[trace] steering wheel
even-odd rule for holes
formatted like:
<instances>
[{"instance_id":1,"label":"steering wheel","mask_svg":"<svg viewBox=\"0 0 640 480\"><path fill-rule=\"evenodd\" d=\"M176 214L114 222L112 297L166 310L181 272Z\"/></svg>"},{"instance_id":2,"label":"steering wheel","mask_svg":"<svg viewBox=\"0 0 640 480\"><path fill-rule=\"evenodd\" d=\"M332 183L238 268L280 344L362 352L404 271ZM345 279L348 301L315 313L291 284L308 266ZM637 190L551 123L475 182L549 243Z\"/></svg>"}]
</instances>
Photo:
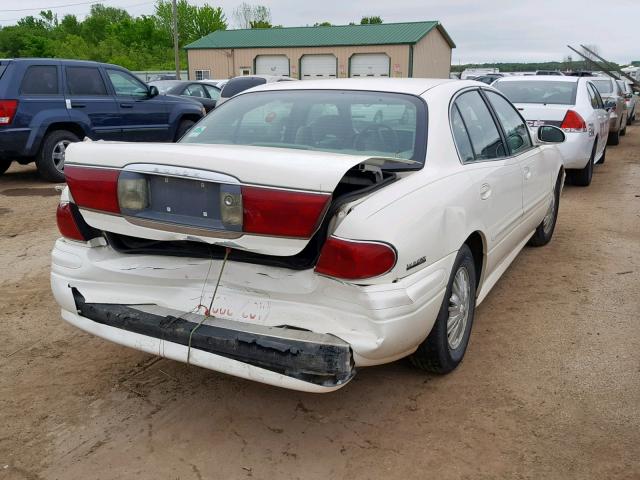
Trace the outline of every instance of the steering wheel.
<instances>
[{"instance_id":1,"label":"steering wheel","mask_svg":"<svg viewBox=\"0 0 640 480\"><path fill-rule=\"evenodd\" d=\"M357 134L354 141L354 146L356 150L365 150L366 145L365 142L368 136L373 134L380 144L385 146L384 150L388 149L385 147L392 147L387 150L398 153L399 141L396 131L387 125L377 123L375 124L370 124ZM388 131L392 135L383 135L383 131ZM389 145L390 139L391 141L391 145Z\"/></svg>"}]
</instances>

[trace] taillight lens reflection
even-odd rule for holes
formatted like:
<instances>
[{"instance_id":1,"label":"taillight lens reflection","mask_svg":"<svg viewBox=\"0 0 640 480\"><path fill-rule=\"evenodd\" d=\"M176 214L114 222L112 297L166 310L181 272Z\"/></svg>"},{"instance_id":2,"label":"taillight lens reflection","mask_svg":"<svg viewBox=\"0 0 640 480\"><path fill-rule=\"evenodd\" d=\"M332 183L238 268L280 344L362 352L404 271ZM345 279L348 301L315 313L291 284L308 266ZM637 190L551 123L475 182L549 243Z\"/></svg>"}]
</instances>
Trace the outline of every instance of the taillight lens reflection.
<instances>
[{"instance_id":1,"label":"taillight lens reflection","mask_svg":"<svg viewBox=\"0 0 640 480\"><path fill-rule=\"evenodd\" d=\"M75 220L69 203L64 203L57 206L56 219L58 228L63 237L74 240L81 241L86 241L85 237L82 234Z\"/></svg>"},{"instance_id":2,"label":"taillight lens reflection","mask_svg":"<svg viewBox=\"0 0 640 480\"><path fill-rule=\"evenodd\" d=\"M277 236L304 238L310 238L315 231L327 207L331 196L327 194L317 194L279 190L266 188L242 186L243 231L248 233Z\"/></svg>"},{"instance_id":3,"label":"taillight lens reflection","mask_svg":"<svg viewBox=\"0 0 640 480\"><path fill-rule=\"evenodd\" d=\"M327 239L322 249L321 254L315 269L316 273L347 280L355 280L369 278L385 274L393 268L396 262L396 252L391 246L383 243L362 241L355 241L342 239L332 236Z\"/></svg>"},{"instance_id":4,"label":"taillight lens reflection","mask_svg":"<svg viewBox=\"0 0 640 480\"><path fill-rule=\"evenodd\" d=\"M8 125L12 123L14 117L17 110L18 104L18 100L0 100L0 125Z\"/></svg>"},{"instance_id":5,"label":"taillight lens reflection","mask_svg":"<svg viewBox=\"0 0 640 480\"><path fill-rule=\"evenodd\" d=\"M584 120L578 113L572 110L568 110L566 113L561 126L562 129L569 132L586 132L587 130L586 122Z\"/></svg>"},{"instance_id":6,"label":"taillight lens reflection","mask_svg":"<svg viewBox=\"0 0 640 480\"><path fill-rule=\"evenodd\" d=\"M64 171L67 183L73 197L74 202L80 207L113 213L120 213L120 209L118 201L118 178L121 171L112 169L92 168L70 166L66 166Z\"/></svg>"}]
</instances>

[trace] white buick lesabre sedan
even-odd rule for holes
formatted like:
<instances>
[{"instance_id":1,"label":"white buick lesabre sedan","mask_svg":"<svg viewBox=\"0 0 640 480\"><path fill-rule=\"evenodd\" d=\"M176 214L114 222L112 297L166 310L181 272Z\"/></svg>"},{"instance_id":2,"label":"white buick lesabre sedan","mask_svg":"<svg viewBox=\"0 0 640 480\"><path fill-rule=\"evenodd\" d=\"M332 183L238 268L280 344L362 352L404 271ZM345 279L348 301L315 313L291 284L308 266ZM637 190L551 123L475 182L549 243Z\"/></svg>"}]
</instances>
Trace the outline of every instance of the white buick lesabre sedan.
<instances>
[{"instance_id":1,"label":"white buick lesabre sedan","mask_svg":"<svg viewBox=\"0 0 640 480\"><path fill-rule=\"evenodd\" d=\"M52 289L66 321L100 337L150 353L273 385L314 392L332 391L345 385L360 367L382 364L409 356L416 367L443 374L459 365L467 347L476 308L526 243L544 246L553 235L565 172L556 144L564 140L564 132L553 126L540 127L534 139L518 111L495 89L474 81L414 79L364 79L277 83L241 93L199 122L178 144L83 142L68 147L65 171L68 184L56 213L61 237L52 251Z\"/></svg>"}]
</instances>

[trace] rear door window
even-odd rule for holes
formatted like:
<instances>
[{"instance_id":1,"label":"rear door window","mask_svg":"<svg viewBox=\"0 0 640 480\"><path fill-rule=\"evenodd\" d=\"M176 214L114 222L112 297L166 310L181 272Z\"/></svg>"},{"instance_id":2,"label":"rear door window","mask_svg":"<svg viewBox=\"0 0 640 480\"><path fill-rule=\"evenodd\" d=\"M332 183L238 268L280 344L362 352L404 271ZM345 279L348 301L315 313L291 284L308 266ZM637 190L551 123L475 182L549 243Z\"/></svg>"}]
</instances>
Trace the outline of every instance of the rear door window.
<instances>
[{"instance_id":1,"label":"rear door window","mask_svg":"<svg viewBox=\"0 0 640 480\"><path fill-rule=\"evenodd\" d=\"M599 92L595 87L593 84L589 83L587 84L589 91L593 94L597 106L593 108L604 109L604 103Z\"/></svg>"},{"instance_id":2,"label":"rear door window","mask_svg":"<svg viewBox=\"0 0 640 480\"><path fill-rule=\"evenodd\" d=\"M460 158L464 163L469 162L473 162L475 157L469 136L465 125L457 106L455 104L452 109L451 118L451 123L454 139Z\"/></svg>"},{"instance_id":3,"label":"rear door window","mask_svg":"<svg viewBox=\"0 0 640 480\"><path fill-rule=\"evenodd\" d=\"M508 147L511 155L516 155L529 149L532 148L532 142L525 122L513 106L508 101L498 94L490 91L485 92L503 128L505 134Z\"/></svg>"},{"instance_id":4,"label":"rear door window","mask_svg":"<svg viewBox=\"0 0 640 480\"><path fill-rule=\"evenodd\" d=\"M36 66L38 65L28 67L25 73L20 90L22 94L33 95L54 95L59 93L57 66L53 65Z\"/></svg>"},{"instance_id":5,"label":"rear door window","mask_svg":"<svg viewBox=\"0 0 640 480\"><path fill-rule=\"evenodd\" d=\"M202 85L196 84L190 84L184 90L182 95L201 98L206 98L206 94Z\"/></svg>"},{"instance_id":6,"label":"rear door window","mask_svg":"<svg viewBox=\"0 0 640 480\"><path fill-rule=\"evenodd\" d=\"M203 85L209 95L210 98L217 101L220 96L220 90L212 86L207 85Z\"/></svg>"},{"instance_id":7,"label":"rear door window","mask_svg":"<svg viewBox=\"0 0 640 480\"><path fill-rule=\"evenodd\" d=\"M499 131L487 106L478 91L472 91L461 94L456 100L455 104L458 108L463 121L467 129L474 151L474 161L480 161L496 159L505 157L506 150L502 141Z\"/></svg>"},{"instance_id":8,"label":"rear door window","mask_svg":"<svg viewBox=\"0 0 640 480\"><path fill-rule=\"evenodd\" d=\"M66 77L67 93L74 95L101 96L107 95L106 86L98 69L94 67L65 67Z\"/></svg>"}]
</instances>

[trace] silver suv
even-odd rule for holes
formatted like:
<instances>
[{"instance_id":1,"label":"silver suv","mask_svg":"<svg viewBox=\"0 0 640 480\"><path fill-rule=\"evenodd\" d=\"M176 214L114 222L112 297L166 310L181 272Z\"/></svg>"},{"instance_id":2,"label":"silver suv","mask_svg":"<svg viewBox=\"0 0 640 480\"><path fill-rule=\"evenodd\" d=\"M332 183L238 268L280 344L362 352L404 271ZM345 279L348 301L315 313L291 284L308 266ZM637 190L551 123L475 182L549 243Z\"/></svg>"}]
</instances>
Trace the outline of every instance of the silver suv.
<instances>
[{"instance_id":1,"label":"silver suv","mask_svg":"<svg viewBox=\"0 0 640 480\"><path fill-rule=\"evenodd\" d=\"M608 141L608 145L617 145L619 142L619 137L626 135L626 129L628 116L627 107L625 101L624 95L617 81L611 78L605 77L595 77L590 80L600 93L606 108L610 115L610 119Z\"/></svg>"}]
</instances>

